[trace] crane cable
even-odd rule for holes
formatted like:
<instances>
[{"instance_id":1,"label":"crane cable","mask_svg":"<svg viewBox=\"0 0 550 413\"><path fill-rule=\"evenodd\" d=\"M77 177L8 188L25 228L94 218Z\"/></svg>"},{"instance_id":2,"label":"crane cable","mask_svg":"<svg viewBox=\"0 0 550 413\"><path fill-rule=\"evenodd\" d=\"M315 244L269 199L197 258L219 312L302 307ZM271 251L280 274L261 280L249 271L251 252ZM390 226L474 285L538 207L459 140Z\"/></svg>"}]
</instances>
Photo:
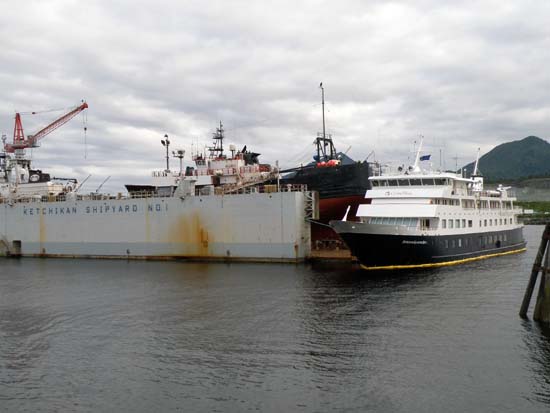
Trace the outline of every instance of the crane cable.
<instances>
[{"instance_id":1,"label":"crane cable","mask_svg":"<svg viewBox=\"0 0 550 413\"><path fill-rule=\"evenodd\" d=\"M84 140L84 159L87 159L87 112L84 112L83 110L82 115L83 126Z\"/></svg>"},{"instance_id":2,"label":"crane cable","mask_svg":"<svg viewBox=\"0 0 550 413\"><path fill-rule=\"evenodd\" d=\"M40 110L32 111L20 112L19 111L20 115L33 115L49 113L55 112L66 111L70 110L72 108L68 108L64 107L65 108L59 108Z\"/></svg>"}]
</instances>

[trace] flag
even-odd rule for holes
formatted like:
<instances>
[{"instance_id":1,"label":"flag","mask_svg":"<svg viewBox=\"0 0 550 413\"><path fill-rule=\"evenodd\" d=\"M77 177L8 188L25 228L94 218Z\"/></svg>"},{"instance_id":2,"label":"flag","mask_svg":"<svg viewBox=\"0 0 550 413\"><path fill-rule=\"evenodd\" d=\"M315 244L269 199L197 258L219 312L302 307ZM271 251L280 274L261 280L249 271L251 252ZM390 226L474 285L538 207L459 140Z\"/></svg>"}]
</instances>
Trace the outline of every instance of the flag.
<instances>
[{"instance_id":1,"label":"flag","mask_svg":"<svg viewBox=\"0 0 550 413\"><path fill-rule=\"evenodd\" d=\"M427 155L422 156L418 159L421 161L431 160L430 159L431 154L429 154Z\"/></svg>"}]
</instances>

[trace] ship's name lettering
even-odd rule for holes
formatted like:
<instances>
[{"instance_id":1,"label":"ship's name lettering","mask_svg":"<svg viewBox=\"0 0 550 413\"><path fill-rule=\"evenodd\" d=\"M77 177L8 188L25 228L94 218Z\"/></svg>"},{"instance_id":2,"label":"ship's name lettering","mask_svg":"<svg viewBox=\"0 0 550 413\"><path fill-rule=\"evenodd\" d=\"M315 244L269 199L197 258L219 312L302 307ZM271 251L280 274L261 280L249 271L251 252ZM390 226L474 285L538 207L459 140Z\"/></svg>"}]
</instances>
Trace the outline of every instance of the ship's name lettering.
<instances>
[{"instance_id":1,"label":"ship's name lettering","mask_svg":"<svg viewBox=\"0 0 550 413\"><path fill-rule=\"evenodd\" d=\"M140 209L137 204L129 204L127 205L110 205L88 206L85 209L86 214L100 214L113 213L111 214L120 213L136 213L140 211ZM159 212L168 210L168 204L147 204L147 211L152 212Z\"/></svg>"},{"instance_id":2,"label":"ship's name lettering","mask_svg":"<svg viewBox=\"0 0 550 413\"><path fill-rule=\"evenodd\" d=\"M120 214L137 213L141 211L137 204L117 205L111 205L103 204L105 205L91 206L87 206L83 209L85 214ZM31 216L38 215L69 215L76 214L80 211L77 206L73 206L69 207L31 207L33 208L25 207L23 209L23 215ZM148 204L146 208L148 212L159 212L168 210L168 204L162 204L159 203L155 204Z\"/></svg>"},{"instance_id":3,"label":"ship's name lettering","mask_svg":"<svg viewBox=\"0 0 550 413\"><path fill-rule=\"evenodd\" d=\"M78 211L77 207L41 207L34 208L23 207L23 215L63 215L76 214Z\"/></svg>"},{"instance_id":4,"label":"ship's name lettering","mask_svg":"<svg viewBox=\"0 0 550 413\"><path fill-rule=\"evenodd\" d=\"M413 193L409 191L386 191L385 194L385 196L409 196L413 195Z\"/></svg>"},{"instance_id":5,"label":"ship's name lettering","mask_svg":"<svg viewBox=\"0 0 550 413\"><path fill-rule=\"evenodd\" d=\"M134 204L132 205L122 205L116 206L108 205L92 206L94 207L87 206L85 209L86 214L91 214L114 213L123 213L138 212L138 206Z\"/></svg>"},{"instance_id":6,"label":"ship's name lettering","mask_svg":"<svg viewBox=\"0 0 550 413\"><path fill-rule=\"evenodd\" d=\"M424 240L422 241L417 241L403 240L402 243L403 244L424 245L428 244L426 243L428 242Z\"/></svg>"}]
</instances>

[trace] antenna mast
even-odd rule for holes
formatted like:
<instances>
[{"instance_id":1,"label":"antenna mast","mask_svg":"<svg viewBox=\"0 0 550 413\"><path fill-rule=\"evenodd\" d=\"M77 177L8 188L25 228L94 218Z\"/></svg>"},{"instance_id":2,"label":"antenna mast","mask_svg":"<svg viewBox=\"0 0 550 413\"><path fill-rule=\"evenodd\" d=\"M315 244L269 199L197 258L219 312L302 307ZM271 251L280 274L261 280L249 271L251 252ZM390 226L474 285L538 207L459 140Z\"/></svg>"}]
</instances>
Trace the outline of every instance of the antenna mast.
<instances>
[{"instance_id":1,"label":"antenna mast","mask_svg":"<svg viewBox=\"0 0 550 413\"><path fill-rule=\"evenodd\" d=\"M479 156L480 152L480 148L478 148L476 160L473 172L473 176L478 176L479 172L478 170Z\"/></svg>"},{"instance_id":2,"label":"antenna mast","mask_svg":"<svg viewBox=\"0 0 550 413\"><path fill-rule=\"evenodd\" d=\"M326 137L325 122L325 108L324 91L323 84L321 81L320 86L322 93L322 113L323 131L323 139L327 138Z\"/></svg>"},{"instance_id":3,"label":"antenna mast","mask_svg":"<svg viewBox=\"0 0 550 413\"><path fill-rule=\"evenodd\" d=\"M219 126L216 131L213 135L214 142L214 146L207 148L210 152L212 157L217 158L225 158L223 152L223 147L224 131L222 122L220 120Z\"/></svg>"},{"instance_id":4,"label":"antenna mast","mask_svg":"<svg viewBox=\"0 0 550 413\"><path fill-rule=\"evenodd\" d=\"M166 172L170 172L169 163L169 148L170 142L167 134L165 134L164 137L166 139L162 140L161 141L162 145L165 146L166 150Z\"/></svg>"},{"instance_id":5,"label":"antenna mast","mask_svg":"<svg viewBox=\"0 0 550 413\"><path fill-rule=\"evenodd\" d=\"M423 141L423 135L420 135L420 141L418 149L416 153L415 161L414 164L413 169L416 173L417 172L421 169L419 167L420 153L422 149Z\"/></svg>"},{"instance_id":6,"label":"antenna mast","mask_svg":"<svg viewBox=\"0 0 550 413\"><path fill-rule=\"evenodd\" d=\"M185 155L185 150L181 149L176 149L178 150L172 151L172 153L174 157L179 159L180 168L179 171L179 175L182 176L183 160L183 159Z\"/></svg>"},{"instance_id":7,"label":"antenna mast","mask_svg":"<svg viewBox=\"0 0 550 413\"><path fill-rule=\"evenodd\" d=\"M323 83L321 82L319 86L322 92L322 117L323 129L322 134L317 133L317 137L315 141L317 148L317 154L316 161L319 162L328 162L326 161L337 159L337 154L330 133L327 138L326 132L325 115L325 104Z\"/></svg>"}]
</instances>

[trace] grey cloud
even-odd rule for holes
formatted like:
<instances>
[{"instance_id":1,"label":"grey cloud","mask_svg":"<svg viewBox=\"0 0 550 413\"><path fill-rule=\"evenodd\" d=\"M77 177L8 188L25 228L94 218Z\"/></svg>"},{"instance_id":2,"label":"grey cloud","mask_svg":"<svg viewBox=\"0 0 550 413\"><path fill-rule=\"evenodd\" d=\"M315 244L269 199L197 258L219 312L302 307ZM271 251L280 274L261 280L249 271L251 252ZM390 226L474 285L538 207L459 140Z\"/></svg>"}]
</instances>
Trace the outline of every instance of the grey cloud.
<instances>
[{"instance_id":1,"label":"grey cloud","mask_svg":"<svg viewBox=\"0 0 550 413\"><path fill-rule=\"evenodd\" d=\"M276 2L275 6L253 1L205 2L163 0L154 4L144 0L83 3L65 1L16 3L0 16L0 34L3 39L0 78L3 96L0 106L1 130L11 136L14 112L71 106L84 97L89 103L86 159L80 116L47 138L33 156L43 169L72 172L82 180L92 169L97 182L112 174L107 189L120 190L121 183L148 180L149 170L163 165L163 153L158 141L167 132L175 144L190 151L191 142L209 143L210 135L221 119L226 127L228 141L261 151L263 160L290 166L313 153L311 144L321 124L319 81L326 86L328 130L341 151L351 146L349 155L362 160L374 149L377 159L403 162L410 154L413 142L422 133L426 138L426 150L443 154L448 165L457 154L469 162L479 146L486 150L500 143L533 134L546 139L549 135L547 121L550 110L548 66L550 30L546 24L550 7L543 2L479 1L438 2L431 0L408 2L363 1L337 2ZM31 131L40 124L25 118L26 130Z\"/></svg>"}]
</instances>

